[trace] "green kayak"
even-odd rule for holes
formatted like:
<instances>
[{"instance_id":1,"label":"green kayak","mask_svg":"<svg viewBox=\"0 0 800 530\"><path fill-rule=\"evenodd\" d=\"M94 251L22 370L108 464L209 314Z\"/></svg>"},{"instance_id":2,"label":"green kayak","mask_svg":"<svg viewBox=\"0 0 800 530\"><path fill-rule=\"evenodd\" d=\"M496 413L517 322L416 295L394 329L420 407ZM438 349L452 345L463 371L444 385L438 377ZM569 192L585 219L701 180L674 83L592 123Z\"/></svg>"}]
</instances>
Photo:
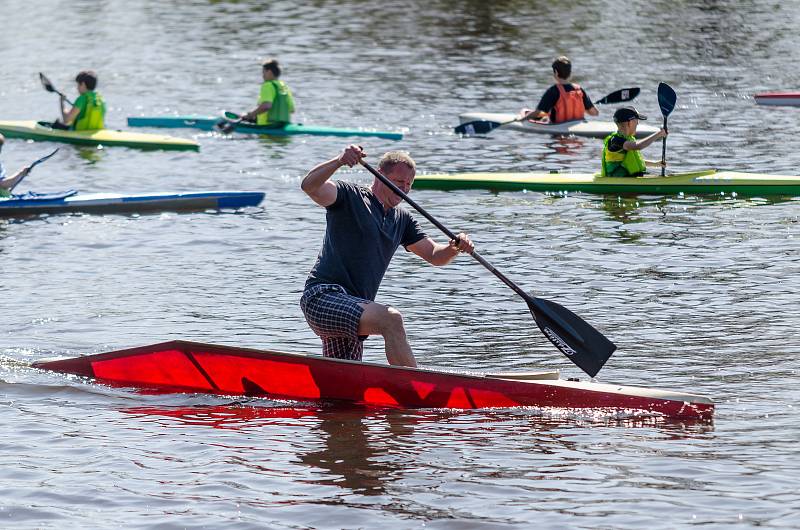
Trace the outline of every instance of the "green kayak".
<instances>
[{"instance_id":1,"label":"green kayak","mask_svg":"<svg viewBox=\"0 0 800 530\"><path fill-rule=\"evenodd\" d=\"M414 179L413 188L420 189L456 190L463 189L483 189L499 191L583 192L601 194L648 194L659 195L692 194L735 194L745 196L800 196L800 177L796 176L748 173L729 171L706 170L697 172L676 174L663 177L657 176L647 176L632 178L602 177L598 174L560 173L473 173L426 175L419 175Z\"/></svg>"},{"instance_id":2,"label":"green kayak","mask_svg":"<svg viewBox=\"0 0 800 530\"><path fill-rule=\"evenodd\" d=\"M0 121L0 132L9 138L28 139L38 141L52 141L83 145L121 146L148 149L185 150L198 150L199 146L195 141L163 135L135 133L125 131L106 129L87 131L78 131L54 129L42 122L30 121Z\"/></svg>"}]
</instances>

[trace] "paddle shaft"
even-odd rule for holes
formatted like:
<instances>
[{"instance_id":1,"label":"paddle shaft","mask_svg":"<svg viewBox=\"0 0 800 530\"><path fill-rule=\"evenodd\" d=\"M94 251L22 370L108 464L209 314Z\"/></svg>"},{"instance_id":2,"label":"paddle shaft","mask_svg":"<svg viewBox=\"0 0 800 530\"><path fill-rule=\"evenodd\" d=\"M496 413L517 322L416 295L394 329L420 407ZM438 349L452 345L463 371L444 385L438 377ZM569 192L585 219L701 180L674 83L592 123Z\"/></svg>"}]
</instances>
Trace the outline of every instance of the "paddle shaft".
<instances>
[{"instance_id":1,"label":"paddle shaft","mask_svg":"<svg viewBox=\"0 0 800 530\"><path fill-rule=\"evenodd\" d=\"M9 193L15 189L19 184L32 170L35 166L47 160L57 153L60 148L57 148L49 154L37 160L30 164L29 168L27 173L9 188Z\"/></svg>"},{"instance_id":2,"label":"paddle shaft","mask_svg":"<svg viewBox=\"0 0 800 530\"><path fill-rule=\"evenodd\" d=\"M441 223L400 189L386 177L363 160L359 163L377 178L393 192L415 209L452 240L458 241L459 237ZM497 277L510 288L527 300L530 297L522 289L509 279L486 260L478 253L478 252L474 251L470 254L477 261Z\"/></svg>"},{"instance_id":3,"label":"paddle shaft","mask_svg":"<svg viewBox=\"0 0 800 530\"><path fill-rule=\"evenodd\" d=\"M662 140L662 161L661 176L664 177L666 170L665 163L666 165L666 143L667 139L665 136ZM664 116L663 121L663 127L666 132L667 130L667 120L668 120L667 116Z\"/></svg>"}]
</instances>

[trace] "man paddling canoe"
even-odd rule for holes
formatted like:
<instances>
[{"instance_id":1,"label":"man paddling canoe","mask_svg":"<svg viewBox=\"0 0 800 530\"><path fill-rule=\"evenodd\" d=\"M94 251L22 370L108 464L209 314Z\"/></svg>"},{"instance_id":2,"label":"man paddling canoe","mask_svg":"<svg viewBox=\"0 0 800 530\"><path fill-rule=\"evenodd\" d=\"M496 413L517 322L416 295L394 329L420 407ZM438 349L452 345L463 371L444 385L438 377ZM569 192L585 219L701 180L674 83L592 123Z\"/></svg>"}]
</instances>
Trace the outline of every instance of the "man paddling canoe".
<instances>
[{"instance_id":1,"label":"man paddling canoe","mask_svg":"<svg viewBox=\"0 0 800 530\"><path fill-rule=\"evenodd\" d=\"M618 108L614 115L614 120L617 125L618 130L605 138L602 159L601 176L622 177L635 177L644 175L647 167L665 167L666 163L662 161L650 161L643 158L641 151L658 139L666 137L668 133L664 128L640 140L636 140L635 134L639 120L646 120L646 116L642 115L632 105Z\"/></svg>"},{"instance_id":2,"label":"man paddling canoe","mask_svg":"<svg viewBox=\"0 0 800 530\"><path fill-rule=\"evenodd\" d=\"M6 176L6 172L0 160L0 198L6 198L11 196L10 190L31 171L31 166L27 166L20 169L18 172L11 176ZM4 144L5 138L1 133L0 135L0 151L1 153Z\"/></svg>"},{"instance_id":3,"label":"man paddling canoe","mask_svg":"<svg viewBox=\"0 0 800 530\"><path fill-rule=\"evenodd\" d=\"M409 213L398 205L402 199L376 178L369 188L343 181L332 182L328 179L342 166L354 167L366 155L360 146L350 145L337 157L317 165L303 179L301 188L315 202L326 209L327 226L323 246L306 282L300 304L309 326L323 341L323 356L361 361L364 341L368 335L383 335L387 359L392 365L417 366L406 336L401 313L392 307L374 302L379 286L394 253L400 244L429 263L439 266L449 263L461 252L471 253L474 247L468 236L461 232L456 240L445 244L437 243L427 236ZM404 152L394 151L385 154L379 162L378 169L407 194L414 180L416 165L412 158Z\"/></svg>"},{"instance_id":4,"label":"man paddling canoe","mask_svg":"<svg viewBox=\"0 0 800 530\"><path fill-rule=\"evenodd\" d=\"M548 88L542 97L535 110L525 109L521 111L520 116L532 120L541 120L549 116L549 122L554 124L568 121L583 120L586 113L593 116L599 115L599 111L585 92L579 85L568 82L571 75L571 63L568 57L560 56L553 61L552 67L555 84Z\"/></svg>"},{"instance_id":5,"label":"man paddling canoe","mask_svg":"<svg viewBox=\"0 0 800 530\"><path fill-rule=\"evenodd\" d=\"M272 125L279 127L291 122L291 115L294 110L294 100L290 89L283 81L279 80L281 69L277 59L268 59L262 63L262 74L263 82L261 86L258 102L256 107L242 116L242 120L253 122L261 126Z\"/></svg>"},{"instance_id":6,"label":"man paddling canoe","mask_svg":"<svg viewBox=\"0 0 800 530\"><path fill-rule=\"evenodd\" d=\"M60 102L62 121L53 123L53 128L74 130L76 131L104 129L104 118L106 110L106 105L101 95L95 91L98 79L95 71L87 70L79 73L75 79L79 96L75 101L71 109L67 110L65 94L60 94Z\"/></svg>"}]
</instances>

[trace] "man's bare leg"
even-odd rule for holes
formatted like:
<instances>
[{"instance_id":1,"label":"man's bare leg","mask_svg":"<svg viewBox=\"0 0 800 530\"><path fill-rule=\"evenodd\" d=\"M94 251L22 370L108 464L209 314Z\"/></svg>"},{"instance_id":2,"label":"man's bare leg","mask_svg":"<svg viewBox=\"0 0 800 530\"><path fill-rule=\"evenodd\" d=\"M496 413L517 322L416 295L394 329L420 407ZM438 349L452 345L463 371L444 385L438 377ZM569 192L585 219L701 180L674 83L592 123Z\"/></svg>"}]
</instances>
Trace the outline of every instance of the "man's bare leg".
<instances>
[{"instance_id":1,"label":"man's bare leg","mask_svg":"<svg viewBox=\"0 0 800 530\"><path fill-rule=\"evenodd\" d=\"M388 362L392 365L413 367L417 365L405 332L401 313L395 309L391 307L372 302L372 303L359 303L364 310L359 323L358 331L359 335L382 335L385 342L385 349Z\"/></svg>"}]
</instances>

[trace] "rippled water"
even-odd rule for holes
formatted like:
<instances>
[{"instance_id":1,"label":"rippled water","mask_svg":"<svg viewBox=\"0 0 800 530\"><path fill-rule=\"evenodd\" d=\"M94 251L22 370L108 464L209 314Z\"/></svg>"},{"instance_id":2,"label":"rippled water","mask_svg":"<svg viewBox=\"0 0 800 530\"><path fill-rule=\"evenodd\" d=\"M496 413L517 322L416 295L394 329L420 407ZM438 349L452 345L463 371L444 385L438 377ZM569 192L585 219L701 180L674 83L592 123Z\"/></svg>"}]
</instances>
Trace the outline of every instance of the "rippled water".
<instances>
[{"instance_id":1,"label":"rippled water","mask_svg":"<svg viewBox=\"0 0 800 530\"><path fill-rule=\"evenodd\" d=\"M472 233L482 254L518 283L581 314L620 345L599 380L693 391L714 397L718 408L714 424L683 424L547 411L376 411L185 395L148 395L30 369L33 360L98 352L176 338L316 353L319 341L305 326L297 301L324 231L324 214L299 191L299 180L311 166L337 153L348 139L222 137L186 129L175 132L200 141L200 153L145 152L120 148L101 150L63 146L58 156L37 168L20 188L43 190L128 191L255 189L268 193L264 207L237 212L118 216L53 216L0 223L0 295L4 301L0 339L0 526L19 528L109 527L210 528L529 527L557 528L798 527L798 411L800 260L799 201L681 198L417 191L414 197L449 226ZM714 167L797 175L800 109L757 107L751 97L755 91L799 88L797 37L800 9L792 2L415 2L117 2L4 0L1 37L0 119L54 118L57 101L39 86L39 70L73 95L71 78L82 68L98 69L112 127L124 127L126 115L217 112L248 108L256 95L263 55L280 57L304 123L405 130L401 143L367 138L359 141L373 156L395 147L412 151L422 171L596 170L600 143L589 139L553 139L497 130L485 138L459 139L450 131L466 110L509 111L534 104L549 82L549 64L557 53L572 56L577 79L595 100L623 86L642 86L637 106L658 121L655 85L668 81L679 95L671 120L668 155L672 170ZM417 357L423 365L486 370L560 368L566 377L582 375L541 337L520 299L467 257L439 270L399 251L378 296L402 310ZM9 171L44 154L50 145L9 140L1 156ZM369 340L365 358L383 361L381 340ZM369 182L363 171L339 176Z\"/></svg>"}]
</instances>

